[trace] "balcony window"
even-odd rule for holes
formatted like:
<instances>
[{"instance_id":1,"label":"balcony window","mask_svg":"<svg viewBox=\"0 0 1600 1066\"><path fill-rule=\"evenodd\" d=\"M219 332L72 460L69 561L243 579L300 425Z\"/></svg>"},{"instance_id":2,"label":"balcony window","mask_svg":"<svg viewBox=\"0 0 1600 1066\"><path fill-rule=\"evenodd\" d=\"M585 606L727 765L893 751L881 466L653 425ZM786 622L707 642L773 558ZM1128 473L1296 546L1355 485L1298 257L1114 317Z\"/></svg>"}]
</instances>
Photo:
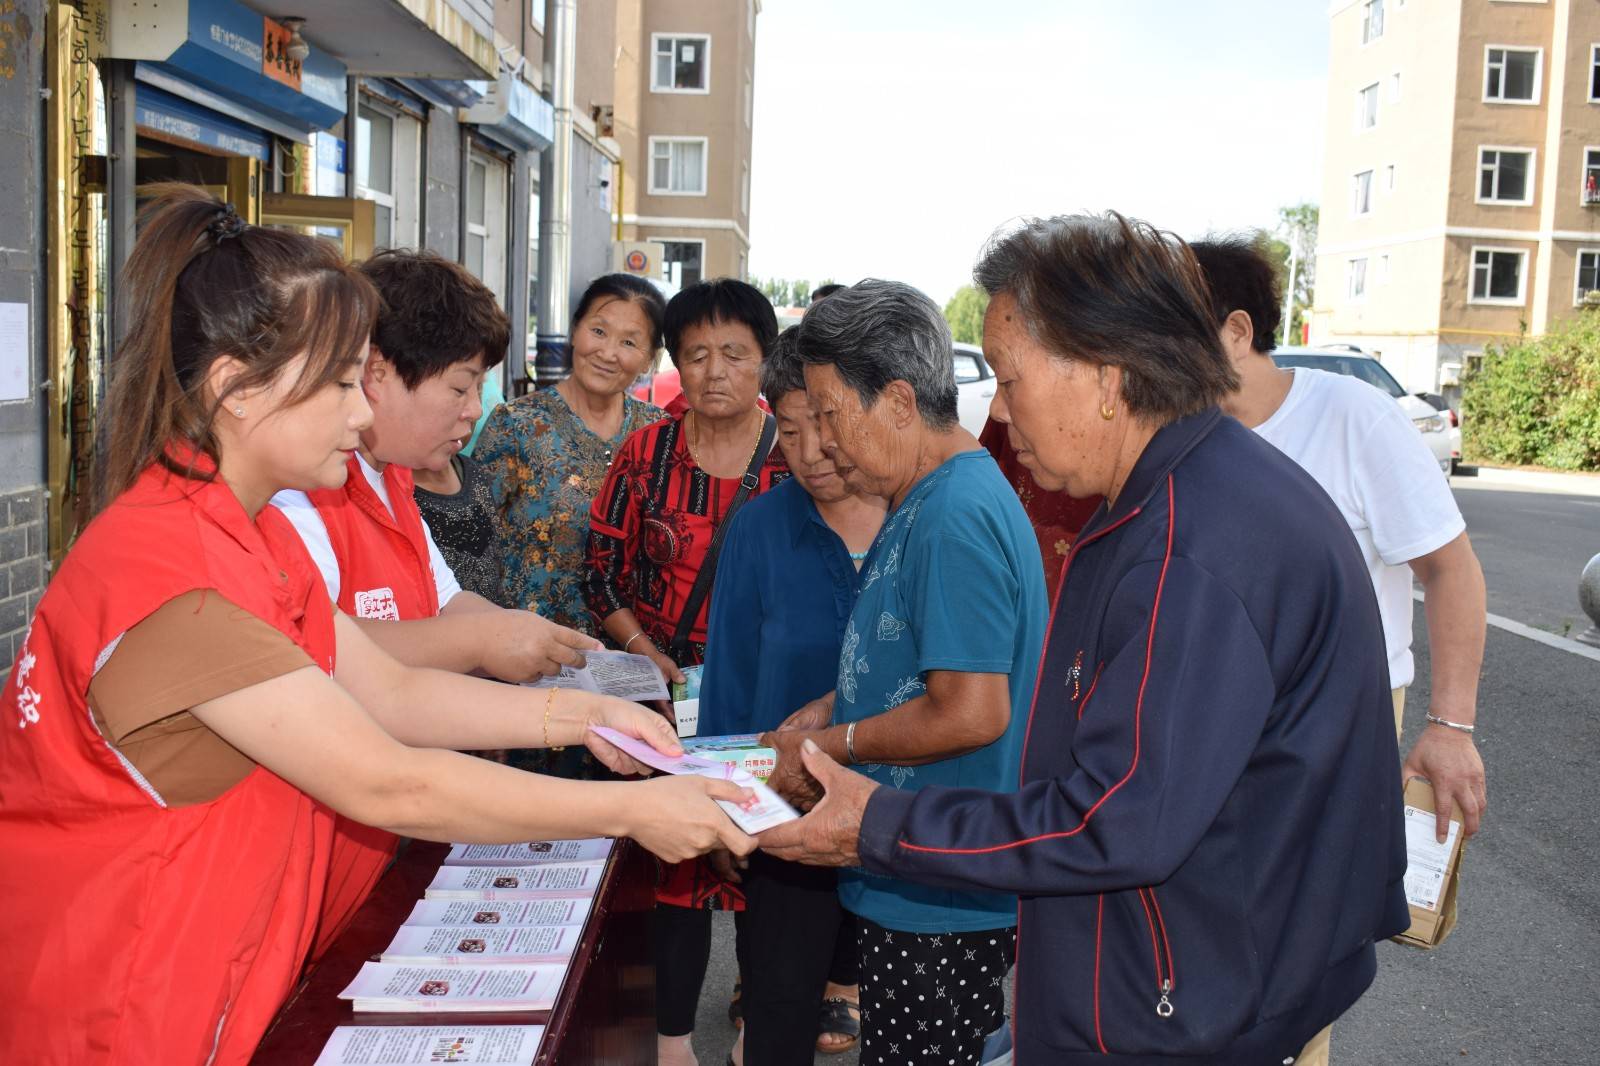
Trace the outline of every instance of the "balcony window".
<instances>
[{"instance_id":1,"label":"balcony window","mask_svg":"<svg viewBox=\"0 0 1600 1066\"><path fill-rule=\"evenodd\" d=\"M1357 122L1358 129L1369 129L1375 127L1377 123L1379 96L1379 88L1378 83L1374 83L1358 91Z\"/></svg>"},{"instance_id":2,"label":"balcony window","mask_svg":"<svg viewBox=\"0 0 1600 1066\"><path fill-rule=\"evenodd\" d=\"M1524 303L1524 286L1527 252L1523 250L1498 248L1474 248L1470 302L1515 305Z\"/></svg>"},{"instance_id":3,"label":"balcony window","mask_svg":"<svg viewBox=\"0 0 1600 1066\"><path fill-rule=\"evenodd\" d=\"M1600 148L1590 147L1585 149L1585 160L1581 185L1581 202L1586 206L1600 206Z\"/></svg>"},{"instance_id":4,"label":"balcony window","mask_svg":"<svg viewBox=\"0 0 1600 1066\"><path fill-rule=\"evenodd\" d=\"M1367 44L1381 37L1384 31L1384 5L1383 0L1366 0L1362 9L1362 43Z\"/></svg>"},{"instance_id":5,"label":"balcony window","mask_svg":"<svg viewBox=\"0 0 1600 1066\"><path fill-rule=\"evenodd\" d=\"M690 93L709 93L709 55L711 40L707 35L675 35L653 34L652 92L663 93L679 92Z\"/></svg>"},{"instance_id":6,"label":"balcony window","mask_svg":"<svg viewBox=\"0 0 1600 1066\"><path fill-rule=\"evenodd\" d=\"M1486 51L1484 101L1489 102L1532 104L1538 102L1540 87L1542 50L1490 46Z\"/></svg>"},{"instance_id":7,"label":"balcony window","mask_svg":"<svg viewBox=\"0 0 1600 1066\"><path fill-rule=\"evenodd\" d=\"M1583 249L1578 252L1574 303L1581 306L1589 294L1600 294L1600 249Z\"/></svg>"},{"instance_id":8,"label":"balcony window","mask_svg":"<svg viewBox=\"0 0 1600 1066\"><path fill-rule=\"evenodd\" d=\"M1477 203L1528 205L1532 203L1533 150L1489 147L1480 148L1480 170Z\"/></svg>"},{"instance_id":9,"label":"balcony window","mask_svg":"<svg viewBox=\"0 0 1600 1066\"><path fill-rule=\"evenodd\" d=\"M707 156L707 139L702 137L679 138L651 137L649 141L651 158L649 192L653 195L693 195L702 196L706 194Z\"/></svg>"},{"instance_id":10,"label":"balcony window","mask_svg":"<svg viewBox=\"0 0 1600 1066\"><path fill-rule=\"evenodd\" d=\"M1370 169L1354 175L1353 188L1352 215L1359 216L1370 214L1372 207L1372 183L1373 173Z\"/></svg>"},{"instance_id":11,"label":"balcony window","mask_svg":"<svg viewBox=\"0 0 1600 1066\"><path fill-rule=\"evenodd\" d=\"M1347 260L1347 295L1350 300L1363 300L1366 292L1366 280L1368 260L1364 257Z\"/></svg>"}]
</instances>

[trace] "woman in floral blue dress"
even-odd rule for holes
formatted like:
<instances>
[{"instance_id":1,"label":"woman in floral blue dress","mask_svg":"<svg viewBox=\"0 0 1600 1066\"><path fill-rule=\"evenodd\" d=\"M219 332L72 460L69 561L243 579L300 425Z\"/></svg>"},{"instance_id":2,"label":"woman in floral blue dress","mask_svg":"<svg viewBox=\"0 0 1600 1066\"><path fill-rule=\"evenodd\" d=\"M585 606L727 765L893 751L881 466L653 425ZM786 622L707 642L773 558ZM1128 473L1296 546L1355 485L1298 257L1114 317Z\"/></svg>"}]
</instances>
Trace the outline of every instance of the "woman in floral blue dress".
<instances>
[{"instance_id":1,"label":"woman in floral blue dress","mask_svg":"<svg viewBox=\"0 0 1600 1066\"><path fill-rule=\"evenodd\" d=\"M582 595L591 503L603 484L611 459L629 434L666 416L661 409L628 396L627 389L652 360L661 343L665 300L649 282L631 275L611 274L591 282L578 305L571 332L573 373L560 383L497 407L486 423L473 454L491 476L504 551L503 592L506 603L535 611L550 620L592 635L598 631Z\"/></svg>"}]
</instances>

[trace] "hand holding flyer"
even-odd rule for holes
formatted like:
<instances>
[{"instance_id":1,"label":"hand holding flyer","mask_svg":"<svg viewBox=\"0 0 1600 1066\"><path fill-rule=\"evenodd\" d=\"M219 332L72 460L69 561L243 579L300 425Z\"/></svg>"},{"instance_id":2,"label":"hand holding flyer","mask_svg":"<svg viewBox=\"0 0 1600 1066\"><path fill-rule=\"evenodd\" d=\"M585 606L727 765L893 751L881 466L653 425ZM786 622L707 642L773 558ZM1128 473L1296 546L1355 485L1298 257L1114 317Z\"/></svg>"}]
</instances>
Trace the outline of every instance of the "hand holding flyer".
<instances>
[{"instance_id":1,"label":"hand holding flyer","mask_svg":"<svg viewBox=\"0 0 1600 1066\"><path fill-rule=\"evenodd\" d=\"M591 730L640 762L669 774L688 774L731 781L754 792L759 802L754 808L747 810L720 799L717 803L743 832L754 834L798 818L798 813L764 783L731 762L692 755L667 756L639 741L603 726L590 726Z\"/></svg>"}]
</instances>

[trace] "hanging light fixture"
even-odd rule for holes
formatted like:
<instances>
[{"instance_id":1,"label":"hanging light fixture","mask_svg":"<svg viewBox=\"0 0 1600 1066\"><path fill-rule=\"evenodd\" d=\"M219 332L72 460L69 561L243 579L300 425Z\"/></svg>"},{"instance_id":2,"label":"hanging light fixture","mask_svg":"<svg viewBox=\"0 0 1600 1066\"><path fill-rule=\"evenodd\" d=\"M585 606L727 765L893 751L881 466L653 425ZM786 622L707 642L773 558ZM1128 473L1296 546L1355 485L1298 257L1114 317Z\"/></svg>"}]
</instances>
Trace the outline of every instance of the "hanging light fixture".
<instances>
[{"instance_id":1,"label":"hanging light fixture","mask_svg":"<svg viewBox=\"0 0 1600 1066\"><path fill-rule=\"evenodd\" d=\"M306 20L302 17L284 17L280 21L291 33L290 39L285 51L286 57L300 64L309 57L310 47L303 37L301 31Z\"/></svg>"}]
</instances>

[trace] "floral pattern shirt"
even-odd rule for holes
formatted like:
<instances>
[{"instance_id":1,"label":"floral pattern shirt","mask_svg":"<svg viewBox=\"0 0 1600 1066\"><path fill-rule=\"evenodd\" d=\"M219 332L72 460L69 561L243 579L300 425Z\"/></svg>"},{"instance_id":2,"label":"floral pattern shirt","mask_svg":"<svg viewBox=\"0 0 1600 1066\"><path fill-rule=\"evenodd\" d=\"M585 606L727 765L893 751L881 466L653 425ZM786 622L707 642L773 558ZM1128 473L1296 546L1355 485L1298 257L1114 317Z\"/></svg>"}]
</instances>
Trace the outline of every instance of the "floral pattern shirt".
<instances>
[{"instance_id":1,"label":"floral pattern shirt","mask_svg":"<svg viewBox=\"0 0 1600 1066\"><path fill-rule=\"evenodd\" d=\"M534 392L495 408L474 447L474 457L489 473L504 552L502 594L507 605L533 610L552 621L595 636L598 632L584 599L585 559L591 504L605 480L611 460L631 433L665 416L659 408L625 395L621 428L615 437L605 440L589 429L554 388Z\"/></svg>"}]
</instances>

